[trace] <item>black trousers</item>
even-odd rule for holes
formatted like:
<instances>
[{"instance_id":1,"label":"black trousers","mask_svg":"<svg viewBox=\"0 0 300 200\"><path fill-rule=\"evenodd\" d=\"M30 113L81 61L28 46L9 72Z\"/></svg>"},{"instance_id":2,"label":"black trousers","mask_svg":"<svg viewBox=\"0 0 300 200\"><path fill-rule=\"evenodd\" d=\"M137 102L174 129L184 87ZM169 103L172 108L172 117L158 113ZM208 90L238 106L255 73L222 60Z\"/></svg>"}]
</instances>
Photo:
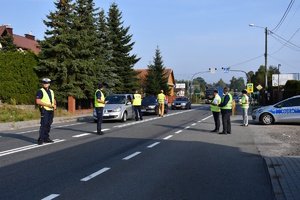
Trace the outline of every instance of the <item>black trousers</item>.
<instances>
[{"instance_id":1,"label":"black trousers","mask_svg":"<svg viewBox=\"0 0 300 200\"><path fill-rule=\"evenodd\" d=\"M53 124L54 111L48 111L44 109L41 109L41 120L40 124L41 124L39 132L39 140L45 140L49 139L49 133L51 128L52 122Z\"/></svg>"},{"instance_id":2,"label":"black trousers","mask_svg":"<svg viewBox=\"0 0 300 200\"><path fill-rule=\"evenodd\" d=\"M103 109L105 108L101 107L96 107L97 119L97 132L99 133L101 132L101 128L103 119Z\"/></svg>"},{"instance_id":3,"label":"black trousers","mask_svg":"<svg viewBox=\"0 0 300 200\"><path fill-rule=\"evenodd\" d=\"M231 113L229 112L227 113L222 113L222 119L223 129L223 133L231 133L231 123L230 119Z\"/></svg>"},{"instance_id":4,"label":"black trousers","mask_svg":"<svg viewBox=\"0 0 300 200\"><path fill-rule=\"evenodd\" d=\"M219 116L220 112L212 112L213 114L215 125L215 130L219 130L220 126L220 120Z\"/></svg>"},{"instance_id":5,"label":"black trousers","mask_svg":"<svg viewBox=\"0 0 300 200\"><path fill-rule=\"evenodd\" d=\"M140 120L143 120L141 109L141 106L134 106L135 115L135 119L138 120L140 116Z\"/></svg>"}]
</instances>

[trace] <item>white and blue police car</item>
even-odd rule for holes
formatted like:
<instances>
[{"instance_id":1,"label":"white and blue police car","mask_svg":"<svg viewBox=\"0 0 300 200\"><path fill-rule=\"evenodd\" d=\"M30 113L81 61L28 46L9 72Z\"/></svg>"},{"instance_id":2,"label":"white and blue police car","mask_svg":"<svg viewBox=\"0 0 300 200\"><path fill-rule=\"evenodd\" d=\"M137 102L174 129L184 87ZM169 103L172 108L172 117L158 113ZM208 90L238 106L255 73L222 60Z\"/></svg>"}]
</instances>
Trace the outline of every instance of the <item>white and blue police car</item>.
<instances>
[{"instance_id":1,"label":"white and blue police car","mask_svg":"<svg viewBox=\"0 0 300 200\"><path fill-rule=\"evenodd\" d=\"M277 103L273 105L267 106L262 107L254 110L252 113L252 119L256 121L260 122L265 125L268 125L274 123L300 123L300 95L299 95L292 97Z\"/></svg>"}]
</instances>

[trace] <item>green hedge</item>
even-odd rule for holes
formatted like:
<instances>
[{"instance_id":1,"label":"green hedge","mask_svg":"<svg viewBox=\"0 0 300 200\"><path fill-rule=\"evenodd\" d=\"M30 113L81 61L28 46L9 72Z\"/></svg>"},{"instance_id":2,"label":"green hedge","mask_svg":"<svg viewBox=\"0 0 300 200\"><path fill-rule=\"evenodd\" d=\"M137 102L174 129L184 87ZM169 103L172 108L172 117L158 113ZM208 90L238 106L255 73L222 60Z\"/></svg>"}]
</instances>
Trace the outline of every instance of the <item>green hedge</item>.
<instances>
[{"instance_id":1,"label":"green hedge","mask_svg":"<svg viewBox=\"0 0 300 200\"><path fill-rule=\"evenodd\" d=\"M9 102L13 100L17 104L34 104L35 100L36 93L39 87L39 80L37 75L35 71L34 72L34 67L37 66L38 60L37 56L32 52L26 52L25 54L21 52L0 52L0 99L6 102Z\"/></svg>"}]
</instances>

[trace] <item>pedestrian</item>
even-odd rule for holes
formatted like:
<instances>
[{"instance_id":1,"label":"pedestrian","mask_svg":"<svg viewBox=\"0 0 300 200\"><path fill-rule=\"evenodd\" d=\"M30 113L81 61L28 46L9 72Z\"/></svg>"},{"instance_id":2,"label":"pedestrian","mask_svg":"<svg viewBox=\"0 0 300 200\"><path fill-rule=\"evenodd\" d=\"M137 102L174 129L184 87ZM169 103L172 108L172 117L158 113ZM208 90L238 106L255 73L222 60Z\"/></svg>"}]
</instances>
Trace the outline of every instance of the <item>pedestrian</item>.
<instances>
[{"instance_id":1,"label":"pedestrian","mask_svg":"<svg viewBox=\"0 0 300 200\"><path fill-rule=\"evenodd\" d=\"M223 90L223 96L221 101L221 105L220 103L219 106L221 109L222 119L223 131L218 133L221 134L231 134L231 124L230 117L232 113L232 95L227 91L229 91L228 87L225 87Z\"/></svg>"},{"instance_id":2,"label":"pedestrian","mask_svg":"<svg viewBox=\"0 0 300 200\"><path fill-rule=\"evenodd\" d=\"M51 80L48 78L43 78L43 88L39 89L37 93L36 99L36 103L39 107L41 115L41 119L40 124L41 124L39 132L39 137L37 141L38 145L42 145L44 143L53 143L54 141L49 138L49 135L54 116L54 110L56 110L56 101L54 96L54 92L49 88Z\"/></svg>"},{"instance_id":3,"label":"pedestrian","mask_svg":"<svg viewBox=\"0 0 300 200\"><path fill-rule=\"evenodd\" d=\"M103 135L104 133L101 128L103 119L103 110L105 106L106 102L105 101L105 97L102 91L104 86L101 82L101 84L99 84L99 89L96 90L95 95L95 106L97 117L97 134L99 135Z\"/></svg>"},{"instance_id":4,"label":"pedestrian","mask_svg":"<svg viewBox=\"0 0 300 200\"><path fill-rule=\"evenodd\" d=\"M159 116L162 117L163 117L164 113L164 101L166 100L166 96L162 93L164 92L162 89L160 94L158 94L157 99L157 100L159 104Z\"/></svg>"},{"instance_id":5,"label":"pedestrian","mask_svg":"<svg viewBox=\"0 0 300 200\"><path fill-rule=\"evenodd\" d=\"M220 119L219 117L221 110L219 106L217 106L221 103L221 99L218 93L218 90L214 90L214 98L211 104L211 110L213 114L215 125L215 129L210 132L219 132L220 123Z\"/></svg>"},{"instance_id":6,"label":"pedestrian","mask_svg":"<svg viewBox=\"0 0 300 200\"><path fill-rule=\"evenodd\" d=\"M245 90L246 89L242 90L243 97L242 95L241 101L240 103L242 108L243 124L240 126L246 126L247 128L248 124L248 115L249 103L249 99L247 95L247 91Z\"/></svg>"},{"instance_id":7,"label":"pedestrian","mask_svg":"<svg viewBox=\"0 0 300 200\"><path fill-rule=\"evenodd\" d=\"M136 90L134 95L133 96L133 105L135 113L135 117L136 121L138 121L140 117L140 120L143 120L141 109L141 103L142 101L141 94L138 93L138 90Z\"/></svg>"}]
</instances>

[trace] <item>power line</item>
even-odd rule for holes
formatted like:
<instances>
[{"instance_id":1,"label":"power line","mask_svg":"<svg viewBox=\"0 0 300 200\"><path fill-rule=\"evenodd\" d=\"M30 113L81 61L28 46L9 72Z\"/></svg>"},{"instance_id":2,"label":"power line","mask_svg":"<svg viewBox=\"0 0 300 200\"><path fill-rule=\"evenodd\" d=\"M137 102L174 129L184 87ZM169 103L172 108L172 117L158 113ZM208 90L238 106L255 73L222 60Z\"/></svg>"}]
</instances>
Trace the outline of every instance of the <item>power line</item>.
<instances>
[{"instance_id":1,"label":"power line","mask_svg":"<svg viewBox=\"0 0 300 200\"><path fill-rule=\"evenodd\" d=\"M228 65L231 67L232 67L244 64L252 61L264 56L264 54L261 55L248 60L232 65Z\"/></svg>"},{"instance_id":2,"label":"power line","mask_svg":"<svg viewBox=\"0 0 300 200\"><path fill-rule=\"evenodd\" d=\"M274 32L275 33L280 27L286 18L295 1L296 0L291 0L291 1L288 6L288 7L285 12L281 19L277 25L271 32Z\"/></svg>"},{"instance_id":3,"label":"power line","mask_svg":"<svg viewBox=\"0 0 300 200\"><path fill-rule=\"evenodd\" d=\"M297 67L292 66L289 64L288 64L285 62L270 55L269 56L278 61L282 64L284 64L292 68L299 70L300 68L295 68Z\"/></svg>"},{"instance_id":4,"label":"power line","mask_svg":"<svg viewBox=\"0 0 300 200\"><path fill-rule=\"evenodd\" d=\"M288 47L296 51L300 51L300 46L294 44L278 35L274 33L270 34L272 37L282 44L283 44ZM296 34L299 30L300 28L294 33Z\"/></svg>"}]
</instances>

